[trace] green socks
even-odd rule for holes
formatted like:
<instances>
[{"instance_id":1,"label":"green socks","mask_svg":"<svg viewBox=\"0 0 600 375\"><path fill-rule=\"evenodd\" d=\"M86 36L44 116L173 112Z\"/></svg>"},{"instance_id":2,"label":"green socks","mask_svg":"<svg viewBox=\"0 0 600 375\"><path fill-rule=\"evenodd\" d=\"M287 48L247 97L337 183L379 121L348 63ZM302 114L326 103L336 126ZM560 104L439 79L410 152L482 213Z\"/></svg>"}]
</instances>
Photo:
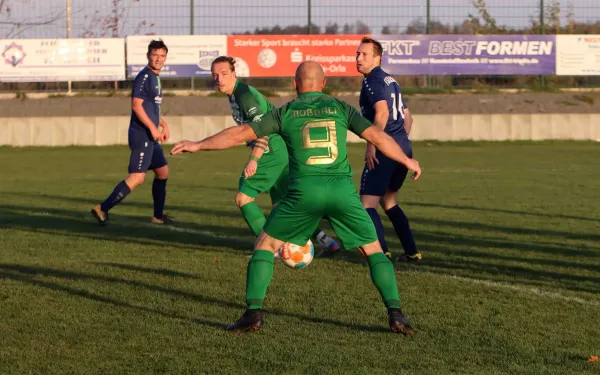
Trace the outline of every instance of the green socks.
<instances>
[{"instance_id":1,"label":"green socks","mask_svg":"<svg viewBox=\"0 0 600 375\"><path fill-rule=\"evenodd\" d=\"M247 266L246 301L249 309L262 309L267 289L273 277L273 268L274 254L266 250L255 250ZM382 253L377 253L369 256L367 259L369 266L371 278L374 284L378 290L384 303L387 308L400 308L400 300L397 287L394 267L390 260Z\"/></svg>"},{"instance_id":2,"label":"green socks","mask_svg":"<svg viewBox=\"0 0 600 375\"><path fill-rule=\"evenodd\" d=\"M391 261L382 253L376 253L366 257L369 265L371 279L378 290L384 303L387 308L400 308L400 299L397 286L394 267Z\"/></svg>"},{"instance_id":3,"label":"green socks","mask_svg":"<svg viewBox=\"0 0 600 375\"><path fill-rule=\"evenodd\" d=\"M248 306L248 309L260 309L262 308L267 289L272 279L273 273L273 267L274 255L272 252L265 250L255 250L252 255L247 267L246 294L246 302Z\"/></svg>"},{"instance_id":4,"label":"green socks","mask_svg":"<svg viewBox=\"0 0 600 375\"><path fill-rule=\"evenodd\" d=\"M246 294L246 302L249 309L261 309L263 304L267 289L272 279L274 254L266 250L255 250L252 255L247 267ZM266 219L260 207L254 202L251 202L239 207L246 222L256 237L260 234L265 223Z\"/></svg>"},{"instance_id":5,"label":"green socks","mask_svg":"<svg viewBox=\"0 0 600 375\"><path fill-rule=\"evenodd\" d=\"M257 238L261 232L263 227L266 222L266 219L262 211L258 205L254 202L251 202L239 207L246 222Z\"/></svg>"}]
</instances>

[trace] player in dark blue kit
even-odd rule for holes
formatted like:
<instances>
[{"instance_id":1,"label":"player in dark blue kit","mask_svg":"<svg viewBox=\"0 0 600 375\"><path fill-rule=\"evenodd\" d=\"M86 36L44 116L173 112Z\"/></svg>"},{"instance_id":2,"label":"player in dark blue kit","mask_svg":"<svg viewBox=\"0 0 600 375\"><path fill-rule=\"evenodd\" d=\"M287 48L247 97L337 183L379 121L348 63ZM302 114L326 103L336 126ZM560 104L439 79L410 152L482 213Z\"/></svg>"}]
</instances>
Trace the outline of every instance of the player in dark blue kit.
<instances>
[{"instance_id":1,"label":"player in dark blue kit","mask_svg":"<svg viewBox=\"0 0 600 375\"><path fill-rule=\"evenodd\" d=\"M382 129L396 141L408 157L412 158L412 144L408 137L412 124L412 117L402 96L401 90L395 79L380 68L383 51L382 45L377 41L366 37L362 40L357 52L357 70L364 75L363 84L360 96L361 114L374 124ZM384 236L383 226L377 211L377 204L381 205L391 222L402 245L404 252L397 260L407 262L419 262L423 256L418 252L407 218L402 209L398 206L397 193L402 186L408 172L405 166L395 162L378 151L373 144L368 143L365 158L365 165L361 179L360 192L361 202L369 214L376 228L379 241L384 252L391 259Z\"/></svg>"},{"instance_id":2,"label":"player in dark blue kit","mask_svg":"<svg viewBox=\"0 0 600 375\"><path fill-rule=\"evenodd\" d=\"M168 49L162 40L154 40L149 43L147 55L148 65L138 73L133 84L132 95L132 111L128 134L128 142L131 153L128 170L129 174L127 178L119 183L105 201L93 208L91 212L102 226L106 223L108 216L108 211L123 200L129 193L144 182L145 175L148 170L152 170L155 175L152 187L152 193L154 204L154 212L151 222L157 224L164 224L167 219L163 212L166 198L166 186L168 175L168 167L166 158L159 142L166 142L170 136L168 124L160 118L160 107L162 99L162 89L159 74L166 60Z\"/></svg>"}]
</instances>

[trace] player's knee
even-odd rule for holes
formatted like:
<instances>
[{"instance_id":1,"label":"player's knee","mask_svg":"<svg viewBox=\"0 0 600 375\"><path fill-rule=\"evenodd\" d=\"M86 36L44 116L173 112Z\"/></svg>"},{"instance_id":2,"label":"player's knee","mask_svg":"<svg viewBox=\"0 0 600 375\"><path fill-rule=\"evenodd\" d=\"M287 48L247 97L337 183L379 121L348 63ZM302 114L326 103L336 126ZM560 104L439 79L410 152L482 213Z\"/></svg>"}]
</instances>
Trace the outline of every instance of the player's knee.
<instances>
[{"instance_id":1,"label":"player's knee","mask_svg":"<svg viewBox=\"0 0 600 375\"><path fill-rule=\"evenodd\" d=\"M253 201L255 199L243 193L239 192L236 194L235 201L237 206L240 207L241 207Z\"/></svg>"},{"instance_id":2,"label":"player's knee","mask_svg":"<svg viewBox=\"0 0 600 375\"><path fill-rule=\"evenodd\" d=\"M383 251L379 242L380 241L376 241L359 247L359 250L362 254L363 255L368 257L369 256L376 253L381 252Z\"/></svg>"},{"instance_id":3,"label":"player's knee","mask_svg":"<svg viewBox=\"0 0 600 375\"><path fill-rule=\"evenodd\" d=\"M284 242L270 236L263 231L259 235L256 241L255 240L255 245L254 250L266 250L275 253L280 249Z\"/></svg>"},{"instance_id":4,"label":"player's knee","mask_svg":"<svg viewBox=\"0 0 600 375\"><path fill-rule=\"evenodd\" d=\"M169 167L165 166L154 170L156 178L159 179L168 179L169 173L168 168Z\"/></svg>"},{"instance_id":5,"label":"player's knee","mask_svg":"<svg viewBox=\"0 0 600 375\"><path fill-rule=\"evenodd\" d=\"M393 207L398 204L397 201L397 193L395 192L387 192L380 200L381 207L385 210L387 210Z\"/></svg>"},{"instance_id":6,"label":"player's knee","mask_svg":"<svg viewBox=\"0 0 600 375\"><path fill-rule=\"evenodd\" d=\"M133 173L129 175L125 181L128 186L132 189L133 189L143 184L145 178L145 174L143 173Z\"/></svg>"},{"instance_id":7,"label":"player's knee","mask_svg":"<svg viewBox=\"0 0 600 375\"><path fill-rule=\"evenodd\" d=\"M380 199L380 197L368 195L361 195L360 198L362 204L364 208L376 208Z\"/></svg>"}]
</instances>

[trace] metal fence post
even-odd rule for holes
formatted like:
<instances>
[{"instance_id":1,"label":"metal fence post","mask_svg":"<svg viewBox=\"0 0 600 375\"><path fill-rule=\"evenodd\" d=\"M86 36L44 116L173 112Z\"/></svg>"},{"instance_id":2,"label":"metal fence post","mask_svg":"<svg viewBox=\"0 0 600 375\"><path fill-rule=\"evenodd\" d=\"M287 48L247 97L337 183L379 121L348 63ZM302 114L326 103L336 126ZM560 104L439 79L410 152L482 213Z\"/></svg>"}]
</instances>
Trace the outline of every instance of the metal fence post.
<instances>
[{"instance_id":1,"label":"metal fence post","mask_svg":"<svg viewBox=\"0 0 600 375\"><path fill-rule=\"evenodd\" d=\"M430 19L430 0L426 0L426 34L430 34L431 30ZM426 85L427 87L431 87L431 78L430 74L427 74L426 79Z\"/></svg>"},{"instance_id":2,"label":"metal fence post","mask_svg":"<svg viewBox=\"0 0 600 375\"><path fill-rule=\"evenodd\" d=\"M195 34L194 17L194 0L190 0L190 35L194 35ZM195 89L195 85L194 78L192 75L191 80L191 90L193 90Z\"/></svg>"},{"instance_id":3,"label":"metal fence post","mask_svg":"<svg viewBox=\"0 0 600 375\"><path fill-rule=\"evenodd\" d=\"M71 0L66 0L67 22L67 38L71 38ZM68 82L68 94L71 94L72 90L72 83L70 79Z\"/></svg>"},{"instance_id":4,"label":"metal fence post","mask_svg":"<svg viewBox=\"0 0 600 375\"><path fill-rule=\"evenodd\" d=\"M430 0L426 0L426 34L430 34Z\"/></svg>"},{"instance_id":5,"label":"metal fence post","mask_svg":"<svg viewBox=\"0 0 600 375\"><path fill-rule=\"evenodd\" d=\"M544 0L540 0L540 34L545 34L544 15ZM540 80L541 88L545 88L545 79L544 75L540 75Z\"/></svg>"},{"instance_id":6,"label":"metal fence post","mask_svg":"<svg viewBox=\"0 0 600 375\"><path fill-rule=\"evenodd\" d=\"M545 33L544 16L544 0L540 0L540 34L544 34Z\"/></svg>"},{"instance_id":7,"label":"metal fence post","mask_svg":"<svg viewBox=\"0 0 600 375\"><path fill-rule=\"evenodd\" d=\"M312 34L312 28L311 11L311 0L308 0L308 5L307 3L308 11L308 33L309 35Z\"/></svg>"}]
</instances>

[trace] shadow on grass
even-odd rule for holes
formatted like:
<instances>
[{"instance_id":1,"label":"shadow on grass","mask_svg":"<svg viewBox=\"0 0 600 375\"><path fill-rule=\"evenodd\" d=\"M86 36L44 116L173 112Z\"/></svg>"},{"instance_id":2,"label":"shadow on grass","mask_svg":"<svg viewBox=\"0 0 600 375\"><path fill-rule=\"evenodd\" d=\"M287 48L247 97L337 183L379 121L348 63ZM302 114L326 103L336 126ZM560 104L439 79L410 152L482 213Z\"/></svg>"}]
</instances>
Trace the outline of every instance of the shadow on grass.
<instances>
[{"instance_id":1,"label":"shadow on grass","mask_svg":"<svg viewBox=\"0 0 600 375\"><path fill-rule=\"evenodd\" d=\"M491 257L502 256L501 251L505 249L518 251L524 253L522 257L514 259L530 262L536 262L540 259L527 259L528 253L550 254L557 256L571 257L600 258L600 248L567 246L563 244L552 244L536 242L526 242L504 239L461 235L453 233L449 233L441 231L424 231L417 228L414 232L416 237L420 239L418 246L424 250L438 250L453 253L458 248L463 250L471 248L477 248L490 249L488 255ZM385 230L386 238L397 238L395 233L391 230ZM577 267L577 263L567 263L562 265L573 265Z\"/></svg>"},{"instance_id":2,"label":"shadow on grass","mask_svg":"<svg viewBox=\"0 0 600 375\"><path fill-rule=\"evenodd\" d=\"M566 280L564 288L597 293L597 289L588 285L600 282L598 277L589 276L590 272L598 272L599 266L564 260L574 256L598 259L600 252L596 248L577 247L536 242L514 241L497 238L467 236L439 231L420 231L416 225L415 236L422 239L417 245L424 251L426 267L440 273L457 274L475 278L496 280L501 276L513 282L536 285L547 285L558 280ZM87 212L76 212L64 209L41 207L34 208L48 216L30 215L32 208L0 205L1 227L5 227L52 234L85 237L93 239L125 243L162 245L165 241L170 246L193 251L205 250L203 246L219 247L226 251L232 249L238 253L249 254L254 240L249 230L222 226L178 222L173 230L149 228L139 217L119 215L111 218L116 225L103 228L97 226L89 216L84 222L83 218L88 216ZM516 227L459 221L418 218L411 220L418 224L457 228L508 234L546 236L550 238L600 241L600 235L521 227ZM201 215L214 215L241 218L235 210L223 211L194 207L175 207ZM89 199L58 196L25 194L27 196L86 203L86 209L93 204ZM538 265L583 270L587 275L578 275L570 273L536 269ZM349 256L331 258L359 263L365 260L353 254ZM427 258L428 249L450 256L441 259ZM502 254L503 249L523 251L523 257ZM535 253L550 254L558 259L534 259ZM133 203L137 206L151 209L152 203ZM388 229L385 234L390 238L395 237L395 233Z\"/></svg>"},{"instance_id":3,"label":"shadow on grass","mask_svg":"<svg viewBox=\"0 0 600 375\"><path fill-rule=\"evenodd\" d=\"M522 227L514 227L490 224L428 218L411 218L411 223L427 225L457 227L462 229L492 231L502 233L521 235L543 235L553 237L560 237L566 239L600 241L600 234L587 234L553 230ZM458 206L412 202L407 205L411 205L429 207L437 207L449 209L455 209L476 210L527 215L550 217L554 218L558 217L581 220L596 221L600 221L595 219L582 217L559 215L530 213L510 210L481 208L466 206ZM178 211L202 215L211 215L229 217L243 220L239 212L232 203L232 210L219 210L168 204L168 210L176 212ZM67 197L59 195L43 194L36 194L16 192L9 192L8 194L24 197L35 198L41 198L78 203L84 204L81 211L87 213L92 206L98 203L97 200L75 197ZM130 205L139 208L147 208L150 213L153 207L152 203L130 202L124 202L123 205Z\"/></svg>"},{"instance_id":4,"label":"shadow on grass","mask_svg":"<svg viewBox=\"0 0 600 375\"><path fill-rule=\"evenodd\" d=\"M408 206L425 207L432 208L455 209L465 211L493 212L529 216L570 219L588 221L600 221L598 218L593 218L559 214L549 214L515 210L492 208L486 208L463 205L453 205L434 203L417 202L411 201L410 202L402 203Z\"/></svg>"},{"instance_id":5,"label":"shadow on grass","mask_svg":"<svg viewBox=\"0 0 600 375\"><path fill-rule=\"evenodd\" d=\"M184 226L179 222L177 227L154 225L145 220L132 216L122 216L115 219L113 224L102 227L97 224L90 215L80 212L65 209L49 208L36 208L36 212L31 213L31 208L27 207L0 205L0 228L8 228L36 232L77 237L85 237L93 239L144 245L152 244L157 245L162 245L166 242L171 246L200 250L205 246L233 249L239 252L250 253L254 240L250 231L237 228L209 225L189 224ZM244 232L248 232L247 240L239 237Z\"/></svg>"},{"instance_id":6,"label":"shadow on grass","mask_svg":"<svg viewBox=\"0 0 600 375\"><path fill-rule=\"evenodd\" d=\"M235 205L233 198L231 199L231 210L223 210L207 209L199 207L194 207L172 204L168 200L164 210L170 213L175 212L183 212L201 215L211 215L234 218L243 221L241 214ZM20 192L7 192L6 194L22 197L37 199L54 200L64 202L81 203L81 212L87 214L93 206L102 202L98 199L84 198L78 197L47 194L36 194ZM153 211L153 204L150 199L149 202L125 201L111 211L111 217L116 216L126 216L121 214L128 206L147 209L150 217Z\"/></svg>"},{"instance_id":7,"label":"shadow on grass","mask_svg":"<svg viewBox=\"0 0 600 375\"><path fill-rule=\"evenodd\" d=\"M119 307L138 310L170 318L188 321L199 324L217 328L224 328L225 324L200 318L190 318L180 314L167 313L159 310L143 306L136 306L114 298L108 297L79 288L75 288L52 281L39 280L45 277L56 279L94 281L122 284L133 287L184 298L203 304L218 305L227 308L234 308L239 310L241 315L246 306L242 304L199 294L116 277L105 276L34 266L29 266L18 264L0 264L0 278L7 279L66 293L94 301ZM276 309L265 309L265 313L294 318L313 323L326 324L334 326L372 332L389 332L388 328L384 326L372 326L355 324L329 319L288 312Z\"/></svg>"},{"instance_id":8,"label":"shadow on grass","mask_svg":"<svg viewBox=\"0 0 600 375\"><path fill-rule=\"evenodd\" d=\"M596 294L600 292L600 278L591 276L577 275L561 272L532 269L521 265L509 265L491 262L470 262L455 258L450 259L431 259L421 266L415 266L416 270L421 270L442 275L453 275L486 280L541 287L559 287L560 289L592 293Z\"/></svg>"},{"instance_id":9,"label":"shadow on grass","mask_svg":"<svg viewBox=\"0 0 600 375\"><path fill-rule=\"evenodd\" d=\"M197 324L204 325L220 329L223 325L219 322L211 321L198 318L191 318L181 315L172 313L168 313L155 309L143 306L136 306L113 298L107 297L82 289L74 288L54 282L39 280L27 272L23 273L19 272L12 272L0 271L0 278L21 282L35 286L66 293L91 300L97 302L108 304L113 306L145 312L158 315L163 317L189 321ZM8 267L9 270L13 267ZM1 266L0 268L5 268Z\"/></svg>"},{"instance_id":10,"label":"shadow on grass","mask_svg":"<svg viewBox=\"0 0 600 375\"><path fill-rule=\"evenodd\" d=\"M198 275L196 275L179 271L163 268L157 268L143 267L135 265L119 263L107 262L92 262L92 264L109 267L132 271L147 273L164 276L185 278L192 279L203 279Z\"/></svg>"}]
</instances>

